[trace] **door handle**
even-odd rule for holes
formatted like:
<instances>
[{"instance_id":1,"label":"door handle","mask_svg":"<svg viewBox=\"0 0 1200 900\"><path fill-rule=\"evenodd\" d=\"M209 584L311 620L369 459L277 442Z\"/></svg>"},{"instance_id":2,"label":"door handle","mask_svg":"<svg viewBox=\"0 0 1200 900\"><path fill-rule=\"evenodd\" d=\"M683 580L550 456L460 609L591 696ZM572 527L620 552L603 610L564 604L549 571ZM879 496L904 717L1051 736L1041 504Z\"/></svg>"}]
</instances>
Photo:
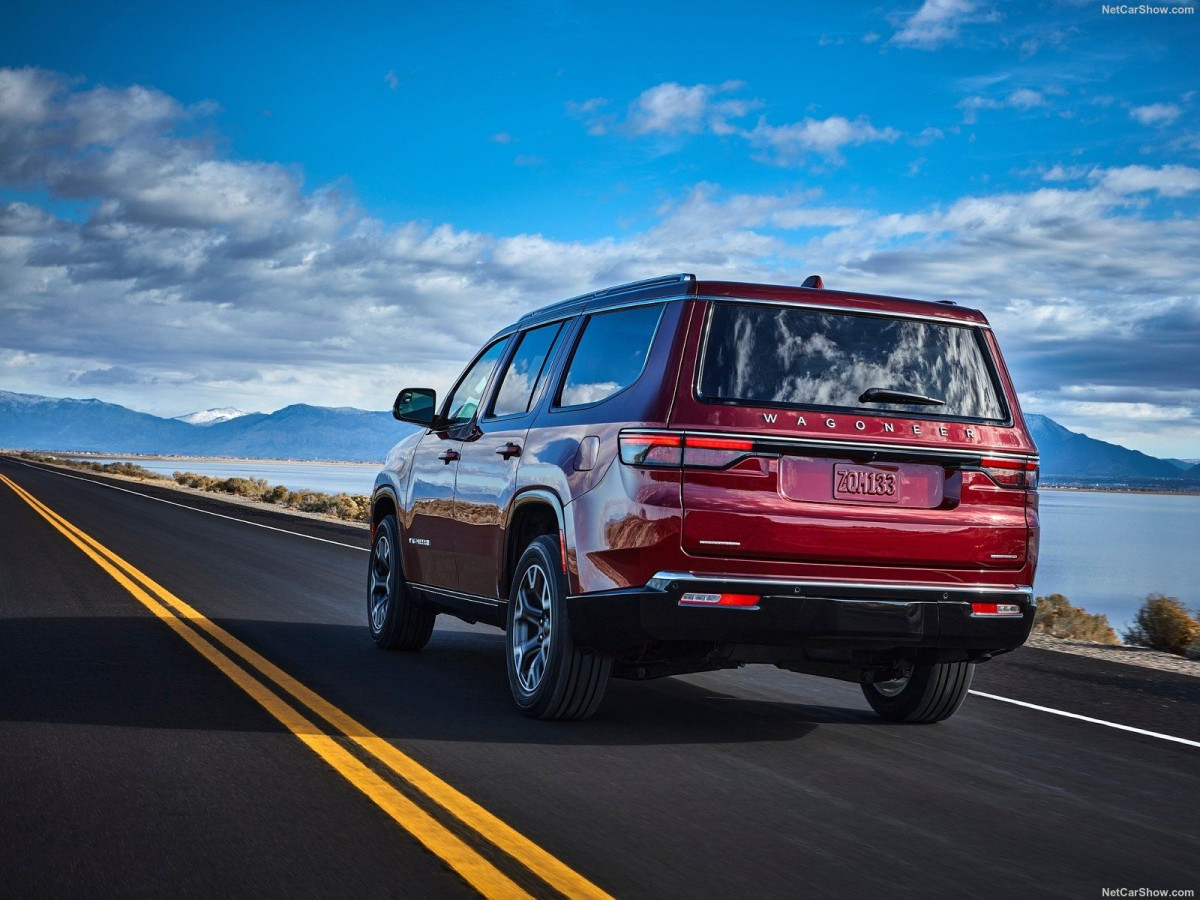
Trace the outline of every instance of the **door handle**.
<instances>
[{"instance_id":1,"label":"door handle","mask_svg":"<svg viewBox=\"0 0 1200 900\"><path fill-rule=\"evenodd\" d=\"M521 455L521 449L520 445L510 441L496 449L496 453L506 459L510 457Z\"/></svg>"},{"instance_id":2,"label":"door handle","mask_svg":"<svg viewBox=\"0 0 1200 900\"><path fill-rule=\"evenodd\" d=\"M451 461L456 461L460 459L460 455L458 451L451 449L449 449L438 455L438 458L448 465Z\"/></svg>"}]
</instances>

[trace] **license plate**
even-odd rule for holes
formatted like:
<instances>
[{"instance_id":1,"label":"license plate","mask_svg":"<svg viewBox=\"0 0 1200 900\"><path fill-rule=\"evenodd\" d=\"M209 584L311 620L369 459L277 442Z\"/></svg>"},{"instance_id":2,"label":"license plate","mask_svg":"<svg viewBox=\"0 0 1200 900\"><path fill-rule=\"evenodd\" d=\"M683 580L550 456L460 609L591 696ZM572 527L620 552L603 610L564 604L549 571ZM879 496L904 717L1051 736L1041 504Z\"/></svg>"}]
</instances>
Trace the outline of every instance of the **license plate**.
<instances>
[{"instance_id":1,"label":"license plate","mask_svg":"<svg viewBox=\"0 0 1200 900\"><path fill-rule=\"evenodd\" d=\"M863 502L894 503L899 500L898 485L898 474L896 469L849 465L835 465L833 473L833 493L835 499Z\"/></svg>"}]
</instances>

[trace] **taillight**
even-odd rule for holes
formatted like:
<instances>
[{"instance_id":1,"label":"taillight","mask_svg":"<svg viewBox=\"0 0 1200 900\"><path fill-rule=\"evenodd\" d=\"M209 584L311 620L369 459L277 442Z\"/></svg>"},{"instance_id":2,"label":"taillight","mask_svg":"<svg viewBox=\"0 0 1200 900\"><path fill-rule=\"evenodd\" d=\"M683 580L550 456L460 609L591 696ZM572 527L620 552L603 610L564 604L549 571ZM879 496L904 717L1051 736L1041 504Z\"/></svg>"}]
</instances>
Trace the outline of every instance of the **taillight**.
<instances>
[{"instance_id":1,"label":"taillight","mask_svg":"<svg viewBox=\"0 0 1200 900\"><path fill-rule=\"evenodd\" d=\"M726 438L676 433L646 432L626 432L619 436L620 459L627 465L647 467L671 467L726 468L752 452L754 445L752 439Z\"/></svg>"},{"instance_id":2,"label":"taillight","mask_svg":"<svg viewBox=\"0 0 1200 900\"><path fill-rule=\"evenodd\" d=\"M619 436L619 451L621 461L628 465L648 467L679 467L682 461L683 436L679 434L645 433L624 433Z\"/></svg>"},{"instance_id":3,"label":"taillight","mask_svg":"<svg viewBox=\"0 0 1200 900\"><path fill-rule=\"evenodd\" d=\"M744 439L731 439L689 435L684 438L684 467L718 468L726 468L744 457L753 450L753 441Z\"/></svg>"},{"instance_id":4,"label":"taillight","mask_svg":"<svg viewBox=\"0 0 1200 900\"><path fill-rule=\"evenodd\" d=\"M981 469L998 485L1004 487L1032 490L1037 489L1039 477L1039 470L1038 463L1029 461L1009 459L986 458L981 461Z\"/></svg>"}]
</instances>

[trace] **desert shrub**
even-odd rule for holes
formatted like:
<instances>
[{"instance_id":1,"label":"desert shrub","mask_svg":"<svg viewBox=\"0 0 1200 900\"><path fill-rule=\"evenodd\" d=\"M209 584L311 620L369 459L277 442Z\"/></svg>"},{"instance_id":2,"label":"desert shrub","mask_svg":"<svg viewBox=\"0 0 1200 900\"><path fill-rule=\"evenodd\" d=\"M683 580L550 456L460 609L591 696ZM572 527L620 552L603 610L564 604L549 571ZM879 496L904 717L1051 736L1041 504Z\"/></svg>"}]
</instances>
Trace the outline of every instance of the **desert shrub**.
<instances>
[{"instance_id":1,"label":"desert shrub","mask_svg":"<svg viewBox=\"0 0 1200 900\"><path fill-rule=\"evenodd\" d=\"M351 521L368 521L370 514L370 498L364 495L348 495L343 493L332 495L311 491L293 491L282 485L271 486L265 479L257 478L248 479L237 477L217 479L190 472L176 472L172 475L178 484L211 492L221 492L277 504L304 511L332 515Z\"/></svg>"},{"instance_id":2,"label":"desert shrub","mask_svg":"<svg viewBox=\"0 0 1200 900\"><path fill-rule=\"evenodd\" d=\"M210 477L191 472L174 472L174 480L178 483L185 486L202 490L212 490L216 480Z\"/></svg>"},{"instance_id":3,"label":"desert shrub","mask_svg":"<svg viewBox=\"0 0 1200 900\"><path fill-rule=\"evenodd\" d=\"M1170 597L1160 594L1149 594L1135 617L1134 624L1124 633L1127 642L1149 647L1153 649L1182 655L1192 643L1200 637L1200 622L1190 614L1178 598Z\"/></svg>"},{"instance_id":4,"label":"desert shrub","mask_svg":"<svg viewBox=\"0 0 1200 900\"><path fill-rule=\"evenodd\" d=\"M257 478L230 477L215 483L210 489L252 499L260 499L270 487L265 479Z\"/></svg>"},{"instance_id":5,"label":"desert shrub","mask_svg":"<svg viewBox=\"0 0 1200 900\"><path fill-rule=\"evenodd\" d=\"M92 464L93 470L102 473L109 473L144 479L153 479L164 480L165 476L134 464L120 462L107 464Z\"/></svg>"},{"instance_id":6,"label":"desert shrub","mask_svg":"<svg viewBox=\"0 0 1200 900\"><path fill-rule=\"evenodd\" d=\"M1105 614L1090 614L1084 608L1072 605L1064 595L1057 593L1037 598L1038 606L1033 631L1061 638L1070 638L1114 645L1119 641Z\"/></svg>"},{"instance_id":7,"label":"desert shrub","mask_svg":"<svg viewBox=\"0 0 1200 900\"><path fill-rule=\"evenodd\" d=\"M266 502L278 504L279 503L285 502L290 492L289 489L282 485L276 485L263 492L262 499Z\"/></svg>"}]
</instances>

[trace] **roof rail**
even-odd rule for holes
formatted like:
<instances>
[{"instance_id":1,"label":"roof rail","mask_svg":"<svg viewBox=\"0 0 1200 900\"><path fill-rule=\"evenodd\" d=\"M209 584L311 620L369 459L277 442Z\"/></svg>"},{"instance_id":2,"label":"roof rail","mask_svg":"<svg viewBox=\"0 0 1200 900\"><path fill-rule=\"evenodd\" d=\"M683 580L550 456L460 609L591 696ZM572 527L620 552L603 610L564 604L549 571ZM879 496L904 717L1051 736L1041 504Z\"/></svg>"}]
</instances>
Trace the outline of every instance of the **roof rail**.
<instances>
[{"instance_id":1,"label":"roof rail","mask_svg":"<svg viewBox=\"0 0 1200 900\"><path fill-rule=\"evenodd\" d=\"M696 275L688 273L680 273L641 280L618 285L583 294L550 304L532 311L522 316L520 321L542 316L577 305L581 305L588 301L604 296L613 295L653 287L681 283L695 283Z\"/></svg>"}]
</instances>

